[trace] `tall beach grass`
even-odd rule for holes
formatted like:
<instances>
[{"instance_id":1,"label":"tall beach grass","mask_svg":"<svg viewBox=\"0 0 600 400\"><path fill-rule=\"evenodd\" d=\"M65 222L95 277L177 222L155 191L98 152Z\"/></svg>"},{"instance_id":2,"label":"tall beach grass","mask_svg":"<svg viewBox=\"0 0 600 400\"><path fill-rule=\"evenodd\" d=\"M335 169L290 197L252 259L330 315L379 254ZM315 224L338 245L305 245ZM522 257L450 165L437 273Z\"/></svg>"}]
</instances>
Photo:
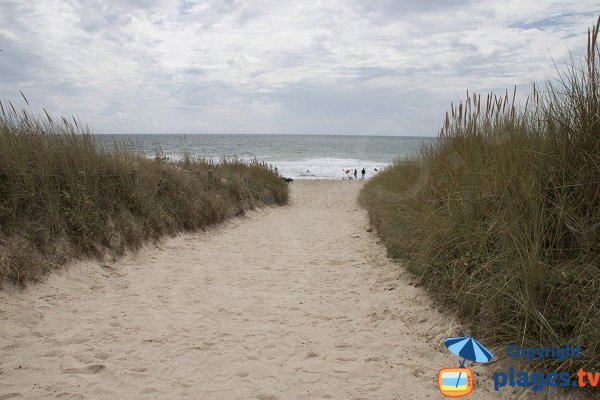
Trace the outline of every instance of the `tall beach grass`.
<instances>
[{"instance_id":1,"label":"tall beach grass","mask_svg":"<svg viewBox=\"0 0 600 400\"><path fill-rule=\"evenodd\" d=\"M368 210L371 220L392 256L401 260L437 298L450 305L471 324L475 335L486 343L540 346L581 345L583 358L544 362L534 366L573 371L579 367L600 371L600 79L598 37L600 20L588 33L586 58L560 70L558 79L534 90L524 105L515 104L515 94L481 96L472 94L447 114L436 145L424 147L414 158L397 162L367 183L361 194L361 202Z\"/></svg>"},{"instance_id":2,"label":"tall beach grass","mask_svg":"<svg viewBox=\"0 0 600 400\"><path fill-rule=\"evenodd\" d=\"M9 280L20 283L38 279L49 271L80 255L120 255L128 248L139 248L145 241L178 232L200 229L262 204L283 204L287 202L287 186L270 166L256 161L248 163L225 159L216 163L210 160L195 159L187 153L180 162L171 162L160 157L149 159L126 149L124 145L117 143L109 147L100 147L87 127L80 126L75 119L54 119L50 115L36 116L5 103L0 103L0 281Z\"/></svg>"}]
</instances>

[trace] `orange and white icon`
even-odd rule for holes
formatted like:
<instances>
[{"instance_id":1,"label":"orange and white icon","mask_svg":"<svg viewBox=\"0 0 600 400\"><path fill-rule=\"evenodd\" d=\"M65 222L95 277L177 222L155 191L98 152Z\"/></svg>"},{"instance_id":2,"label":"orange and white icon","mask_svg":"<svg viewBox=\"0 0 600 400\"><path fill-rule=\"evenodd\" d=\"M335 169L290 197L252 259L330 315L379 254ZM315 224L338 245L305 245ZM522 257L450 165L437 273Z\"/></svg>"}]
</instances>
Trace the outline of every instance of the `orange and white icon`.
<instances>
[{"instance_id":1,"label":"orange and white icon","mask_svg":"<svg viewBox=\"0 0 600 400\"><path fill-rule=\"evenodd\" d=\"M442 395L449 397L460 397L465 396L471 393L473 389L473 379L472 370L465 368L443 368L438 373L438 387Z\"/></svg>"}]
</instances>

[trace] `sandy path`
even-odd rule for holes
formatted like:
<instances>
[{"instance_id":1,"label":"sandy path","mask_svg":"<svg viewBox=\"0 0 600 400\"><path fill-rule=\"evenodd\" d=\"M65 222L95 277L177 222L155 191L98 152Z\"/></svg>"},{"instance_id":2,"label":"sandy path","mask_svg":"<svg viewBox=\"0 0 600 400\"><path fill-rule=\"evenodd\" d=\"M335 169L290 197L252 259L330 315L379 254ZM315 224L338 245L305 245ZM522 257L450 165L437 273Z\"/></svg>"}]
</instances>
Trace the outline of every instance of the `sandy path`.
<instances>
[{"instance_id":1,"label":"sandy path","mask_svg":"<svg viewBox=\"0 0 600 400\"><path fill-rule=\"evenodd\" d=\"M439 399L435 377L439 368L456 366L458 361L439 345L451 322L433 309L422 290L409 285L410 278L389 261L373 233L368 233L366 214L355 202L360 182L345 181L293 182L291 206L261 210L203 233L179 236L106 267L92 261L78 264L23 293L0 292L0 399L179 399ZM492 398L489 392L479 386L476 399Z\"/></svg>"}]
</instances>

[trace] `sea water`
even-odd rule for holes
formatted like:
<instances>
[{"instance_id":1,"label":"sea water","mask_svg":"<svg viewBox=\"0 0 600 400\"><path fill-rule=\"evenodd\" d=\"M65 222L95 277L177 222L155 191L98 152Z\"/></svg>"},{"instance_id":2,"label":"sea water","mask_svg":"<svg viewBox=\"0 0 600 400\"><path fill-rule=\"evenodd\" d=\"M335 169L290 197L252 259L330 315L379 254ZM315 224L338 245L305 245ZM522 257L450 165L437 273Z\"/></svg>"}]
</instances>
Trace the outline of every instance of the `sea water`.
<instances>
[{"instance_id":1,"label":"sea water","mask_svg":"<svg viewBox=\"0 0 600 400\"><path fill-rule=\"evenodd\" d=\"M400 159L415 153L422 145L432 143L437 139L430 137L366 136L298 135L232 135L97 135L95 139L102 143L108 143L115 140L124 143L128 148L142 153L149 157L161 156L176 160L181 158L185 151L196 157L211 158L217 160L223 157L233 157L263 161L276 167L282 176L298 179L348 179L345 171L357 169L359 178L361 169L365 168L367 178L389 165L396 159Z\"/></svg>"}]
</instances>

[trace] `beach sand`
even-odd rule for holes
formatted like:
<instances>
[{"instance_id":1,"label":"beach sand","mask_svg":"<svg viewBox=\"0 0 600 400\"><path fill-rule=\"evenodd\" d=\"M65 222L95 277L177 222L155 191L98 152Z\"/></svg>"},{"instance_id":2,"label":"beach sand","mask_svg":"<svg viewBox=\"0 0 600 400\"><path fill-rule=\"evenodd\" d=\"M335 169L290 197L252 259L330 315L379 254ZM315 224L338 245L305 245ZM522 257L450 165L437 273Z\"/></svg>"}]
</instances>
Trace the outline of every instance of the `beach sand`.
<instances>
[{"instance_id":1,"label":"beach sand","mask_svg":"<svg viewBox=\"0 0 600 400\"><path fill-rule=\"evenodd\" d=\"M367 216L356 200L362 181L297 181L291 184L290 206L261 209L200 233L186 234L148 246L111 264L94 261L78 262L21 292L7 287L0 295L0 399L261 399L439 399L436 374L440 368L457 366L459 360L442 346L443 336L458 333L455 319L436 310L423 289L413 285L415 279L386 257L386 251L369 228ZM496 398L487 368L477 367L475 399Z\"/></svg>"}]
</instances>

